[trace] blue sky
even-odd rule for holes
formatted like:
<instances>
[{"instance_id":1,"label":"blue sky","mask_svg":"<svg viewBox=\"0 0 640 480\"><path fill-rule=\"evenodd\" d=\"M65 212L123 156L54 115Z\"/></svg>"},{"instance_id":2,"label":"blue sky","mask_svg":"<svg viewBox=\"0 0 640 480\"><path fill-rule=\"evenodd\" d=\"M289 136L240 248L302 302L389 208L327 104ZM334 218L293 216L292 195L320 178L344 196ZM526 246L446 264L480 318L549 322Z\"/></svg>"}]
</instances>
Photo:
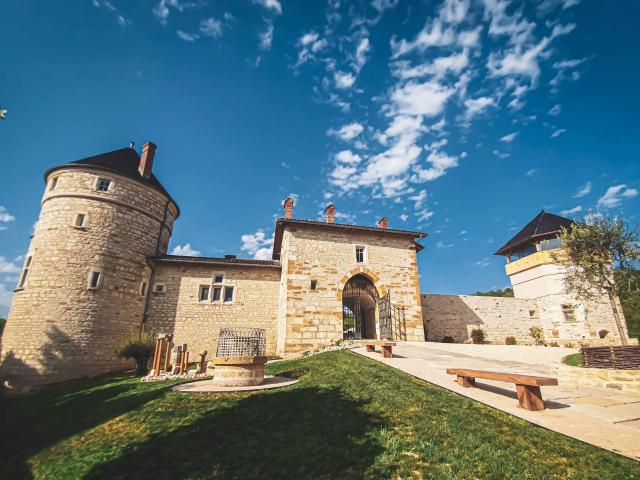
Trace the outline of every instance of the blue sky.
<instances>
[{"instance_id":1,"label":"blue sky","mask_svg":"<svg viewBox=\"0 0 640 480\"><path fill-rule=\"evenodd\" d=\"M390 0L307 2L280 1L96 0L65 2L10 0L0 5L0 105L9 111L0 125L0 313L6 313L43 193L42 173L50 166L123 147L134 139L138 148L149 139L158 144L154 170L183 209L172 239L171 250L217 256L226 253L263 257L269 253L275 215L282 215L282 200L291 193L296 197L295 217L317 219L329 201L336 204L338 222L372 225L385 214L391 227L426 230L425 250L419 255L423 292L462 293L507 286L503 258L491 254L541 209L582 218L589 209L625 215L636 223L640 202L640 163L638 159L639 73L637 19L640 15L639 3L560 0L521 2L507 0L408 2Z\"/></svg>"}]
</instances>

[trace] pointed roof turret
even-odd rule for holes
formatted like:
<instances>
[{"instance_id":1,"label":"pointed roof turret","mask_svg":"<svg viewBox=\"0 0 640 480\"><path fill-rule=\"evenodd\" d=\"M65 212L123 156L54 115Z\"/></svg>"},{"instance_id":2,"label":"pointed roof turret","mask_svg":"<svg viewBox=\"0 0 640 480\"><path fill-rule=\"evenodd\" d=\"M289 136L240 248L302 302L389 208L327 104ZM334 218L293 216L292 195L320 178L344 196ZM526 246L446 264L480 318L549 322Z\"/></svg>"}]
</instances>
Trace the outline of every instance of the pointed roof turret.
<instances>
[{"instance_id":1,"label":"pointed roof turret","mask_svg":"<svg viewBox=\"0 0 640 480\"><path fill-rule=\"evenodd\" d=\"M554 237L558 235L563 227L570 229L574 223L574 220L540 210L542 211L494 254L497 255L507 255L530 242Z\"/></svg>"}]
</instances>

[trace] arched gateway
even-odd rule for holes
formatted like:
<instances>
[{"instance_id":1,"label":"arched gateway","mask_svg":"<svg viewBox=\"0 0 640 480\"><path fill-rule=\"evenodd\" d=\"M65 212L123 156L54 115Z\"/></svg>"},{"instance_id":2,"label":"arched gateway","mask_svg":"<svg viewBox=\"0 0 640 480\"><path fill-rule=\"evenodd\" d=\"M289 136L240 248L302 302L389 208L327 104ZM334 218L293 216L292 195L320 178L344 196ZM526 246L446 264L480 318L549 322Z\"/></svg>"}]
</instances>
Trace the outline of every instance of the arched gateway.
<instances>
[{"instance_id":1,"label":"arched gateway","mask_svg":"<svg viewBox=\"0 0 640 480\"><path fill-rule=\"evenodd\" d=\"M364 275L359 274L352 277L345 285L343 289L342 299L343 321L343 337L346 340L361 339L373 339L379 337L378 316L378 305L380 298L377 289L371 280Z\"/></svg>"}]
</instances>

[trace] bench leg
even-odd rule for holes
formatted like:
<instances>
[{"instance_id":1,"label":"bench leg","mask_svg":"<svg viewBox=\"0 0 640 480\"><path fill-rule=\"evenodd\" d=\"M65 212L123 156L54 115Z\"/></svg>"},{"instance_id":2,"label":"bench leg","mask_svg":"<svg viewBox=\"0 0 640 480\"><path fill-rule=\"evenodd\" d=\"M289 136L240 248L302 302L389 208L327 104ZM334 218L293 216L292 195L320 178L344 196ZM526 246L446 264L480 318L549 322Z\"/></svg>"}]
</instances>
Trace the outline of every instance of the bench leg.
<instances>
[{"instance_id":1,"label":"bench leg","mask_svg":"<svg viewBox=\"0 0 640 480\"><path fill-rule=\"evenodd\" d=\"M534 411L545 409L544 403L542 399L540 387L518 384L516 384L517 394L520 407Z\"/></svg>"},{"instance_id":2,"label":"bench leg","mask_svg":"<svg viewBox=\"0 0 640 480\"><path fill-rule=\"evenodd\" d=\"M375 352L375 347L372 345L366 345L366 352Z\"/></svg>"},{"instance_id":3,"label":"bench leg","mask_svg":"<svg viewBox=\"0 0 640 480\"><path fill-rule=\"evenodd\" d=\"M383 346L382 349L382 351L384 358L393 358L392 349L392 347L390 346Z\"/></svg>"},{"instance_id":4,"label":"bench leg","mask_svg":"<svg viewBox=\"0 0 640 480\"><path fill-rule=\"evenodd\" d=\"M475 378L471 377L467 377L458 375L457 378L457 383L462 386L465 387L475 387Z\"/></svg>"}]
</instances>

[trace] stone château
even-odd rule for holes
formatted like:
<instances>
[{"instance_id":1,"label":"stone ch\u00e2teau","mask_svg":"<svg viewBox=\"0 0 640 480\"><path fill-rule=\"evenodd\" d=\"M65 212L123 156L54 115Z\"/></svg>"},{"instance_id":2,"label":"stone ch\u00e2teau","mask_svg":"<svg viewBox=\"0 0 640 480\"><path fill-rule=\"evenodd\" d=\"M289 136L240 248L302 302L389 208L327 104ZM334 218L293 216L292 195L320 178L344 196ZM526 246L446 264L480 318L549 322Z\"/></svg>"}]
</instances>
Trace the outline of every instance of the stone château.
<instances>
[{"instance_id":1,"label":"stone ch\u00e2teau","mask_svg":"<svg viewBox=\"0 0 640 480\"><path fill-rule=\"evenodd\" d=\"M561 266L555 265L548 251L557 247L558 230L572 221L543 212L497 253L508 257L507 271L514 287L515 298L420 294L417 256L426 233L389 228L387 218L380 219L377 227L335 224L335 205L327 205L325 221L295 219L291 197L284 201L284 216L276 221L272 260L239 259L232 255L216 258L167 255L170 238L181 209L152 172L156 146L147 142L140 155L130 147L55 166L46 172L41 211L16 289L2 341L2 362L0 370L5 386L21 388L121 369L130 365L115 355L118 344L127 336L142 331L172 334L176 344L187 343L191 351L215 351L218 332L223 327L265 328L268 355L288 356L348 339L383 338L412 341L440 341L447 336L458 342L467 341L473 328L483 328L489 341L503 343L506 336L515 336L519 342L530 343L529 328L539 325L550 342L599 342L620 340L609 303L605 301L582 305L563 291Z\"/></svg>"}]
</instances>

